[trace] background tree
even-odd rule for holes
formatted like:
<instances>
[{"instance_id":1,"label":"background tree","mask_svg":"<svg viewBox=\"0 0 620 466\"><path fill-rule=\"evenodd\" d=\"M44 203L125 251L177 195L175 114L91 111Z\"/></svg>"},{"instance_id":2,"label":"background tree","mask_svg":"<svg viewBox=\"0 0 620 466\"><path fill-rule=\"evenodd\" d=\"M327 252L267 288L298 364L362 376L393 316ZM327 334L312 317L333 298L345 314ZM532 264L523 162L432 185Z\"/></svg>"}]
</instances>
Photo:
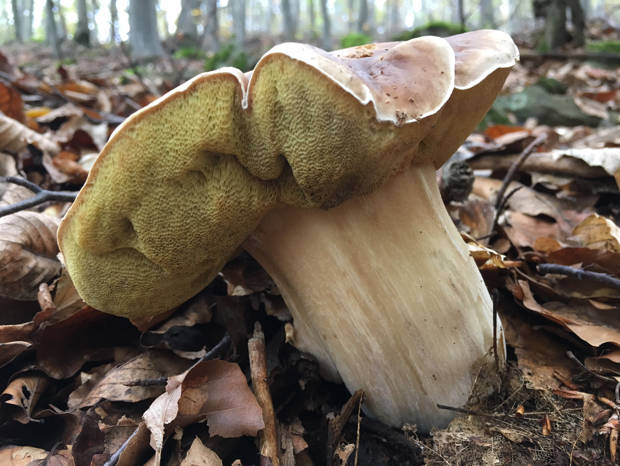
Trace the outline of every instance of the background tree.
<instances>
[{"instance_id":1,"label":"background tree","mask_svg":"<svg viewBox=\"0 0 620 466\"><path fill-rule=\"evenodd\" d=\"M20 6L18 0L11 0L11 4L12 8L14 25L15 38L17 42L23 42L24 38L22 24L22 15Z\"/></svg>"},{"instance_id":2,"label":"background tree","mask_svg":"<svg viewBox=\"0 0 620 466\"><path fill-rule=\"evenodd\" d=\"M163 49L160 42L157 24L157 20L155 0L130 0L129 5L129 21L130 25L129 38L132 56L139 59L150 58L163 55Z\"/></svg>"},{"instance_id":3,"label":"background tree","mask_svg":"<svg viewBox=\"0 0 620 466\"><path fill-rule=\"evenodd\" d=\"M74 36L74 40L78 43L86 46L90 46L90 33L88 17L88 10L86 0L77 0L76 5L78 16L78 20Z\"/></svg>"},{"instance_id":4,"label":"background tree","mask_svg":"<svg viewBox=\"0 0 620 466\"><path fill-rule=\"evenodd\" d=\"M46 40L48 44L52 46L55 52L57 58L61 58L62 54L60 44L60 38L58 33L56 20L55 13L56 8L53 0L46 0L46 11L45 9L46 17L45 22Z\"/></svg>"},{"instance_id":5,"label":"background tree","mask_svg":"<svg viewBox=\"0 0 620 466\"><path fill-rule=\"evenodd\" d=\"M234 40L236 47L240 50L244 49L246 30L246 0L230 0L232 7L232 17Z\"/></svg>"},{"instance_id":6,"label":"background tree","mask_svg":"<svg viewBox=\"0 0 620 466\"><path fill-rule=\"evenodd\" d=\"M197 24L194 17L194 12L199 9L200 4L198 0L182 0L181 5L181 11L177 20L177 27L176 32L178 36L189 39L195 39L197 36Z\"/></svg>"},{"instance_id":7,"label":"background tree","mask_svg":"<svg viewBox=\"0 0 620 466\"><path fill-rule=\"evenodd\" d=\"M118 31L118 12L117 7L116 0L110 0L109 6L110 14L110 42L113 44L119 43L120 39Z\"/></svg>"},{"instance_id":8,"label":"background tree","mask_svg":"<svg viewBox=\"0 0 620 466\"><path fill-rule=\"evenodd\" d=\"M207 49L216 50L220 46L219 33L219 28L218 13L217 0L206 0L206 11L204 29L204 36L202 45Z\"/></svg>"}]
</instances>

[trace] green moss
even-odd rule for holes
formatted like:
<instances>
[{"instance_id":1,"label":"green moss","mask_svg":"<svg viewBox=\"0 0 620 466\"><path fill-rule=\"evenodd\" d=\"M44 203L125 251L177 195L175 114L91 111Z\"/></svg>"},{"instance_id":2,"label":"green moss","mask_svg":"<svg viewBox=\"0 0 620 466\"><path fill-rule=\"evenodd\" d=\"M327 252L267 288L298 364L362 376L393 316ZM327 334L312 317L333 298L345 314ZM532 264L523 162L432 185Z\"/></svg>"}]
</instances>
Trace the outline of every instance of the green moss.
<instances>
[{"instance_id":1,"label":"green moss","mask_svg":"<svg viewBox=\"0 0 620 466\"><path fill-rule=\"evenodd\" d=\"M217 52L211 55L206 58L204 67L205 71L211 71L226 66L233 66L243 71L249 71L253 66L247 54L243 51L237 52L233 43L226 43Z\"/></svg>"},{"instance_id":2,"label":"green moss","mask_svg":"<svg viewBox=\"0 0 620 466\"><path fill-rule=\"evenodd\" d=\"M341 48L347 48L367 44L371 42L373 38L363 33L350 33L343 37L340 42Z\"/></svg>"},{"instance_id":3,"label":"green moss","mask_svg":"<svg viewBox=\"0 0 620 466\"><path fill-rule=\"evenodd\" d=\"M405 31L393 37L393 40L403 41L422 36L429 35L444 37L461 33L466 32L467 28L462 27L462 25L443 21L432 21L412 30Z\"/></svg>"},{"instance_id":4,"label":"green moss","mask_svg":"<svg viewBox=\"0 0 620 466\"><path fill-rule=\"evenodd\" d=\"M567 85L553 78L542 77L534 84L541 87L551 94L561 95L562 94L566 94L568 87Z\"/></svg>"},{"instance_id":5,"label":"green moss","mask_svg":"<svg viewBox=\"0 0 620 466\"><path fill-rule=\"evenodd\" d=\"M616 53L620 54L620 40L607 40L605 41L591 41L586 44L586 50L593 52L602 53Z\"/></svg>"},{"instance_id":6,"label":"green moss","mask_svg":"<svg viewBox=\"0 0 620 466\"><path fill-rule=\"evenodd\" d=\"M204 58L206 53L198 48L194 47L181 47L173 54L176 58L199 59Z\"/></svg>"}]
</instances>

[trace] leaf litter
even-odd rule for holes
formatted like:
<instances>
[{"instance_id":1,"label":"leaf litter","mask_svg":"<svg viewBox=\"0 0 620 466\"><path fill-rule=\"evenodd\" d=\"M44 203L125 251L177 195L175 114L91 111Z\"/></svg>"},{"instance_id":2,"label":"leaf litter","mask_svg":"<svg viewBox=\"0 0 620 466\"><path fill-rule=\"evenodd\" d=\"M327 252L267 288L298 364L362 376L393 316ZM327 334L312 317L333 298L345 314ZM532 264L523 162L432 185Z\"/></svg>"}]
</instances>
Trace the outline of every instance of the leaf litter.
<instances>
[{"instance_id":1,"label":"leaf litter","mask_svg":"<svg viewBox=\"0 0 620 466\"><path fill-rule=\"evenodd\" d=\"M465 200L451 201L447 206L495 298L495 306L504 324L510 362L500 391L489 397L472 399L448 428L423 437L412 425L394 430L362 415L347 415L339 427L338 444L328 445L328 424L354 402L344 388L321 379L315 362L285 342L290 315L271 278L245 252L233 259L201 294L166 315L133 323L92 309L79 298L65 272L54 239L57 225L69 203L51 202L0 218L0 377L0 464L10 464L201 464L256 464L265 444L263 411L251 389L248 342L255 321L264 329L267 383L279 432L277 443L287 464L324 464L329 451L335 451L334 461L351 461L358 447L359 464L612 464L618 461L620 354L620 279L620 134L618 130L618 73L593 63L549 61L540 66L525 62L517 67L506 84L505 93L519 93L543 76L567 84L567 94L583 114L602 122L597 126L550 126L536 116L506 113L512 124L492 124L469 137L456 156L474 170L473 190ZM0 176L20 176L49 191L76 190L83 184L94 158L118 123L174 86L168 67L160 62L144 66L141 79L123 72L123 57L109 58L114 51L59 67L51 60L25 60L32 51L19 50L14 55L34 66L17 68L4 60L0 91ZM33 196L33 192L12 183L0 183L0 208ZM547 141L528 156L510 180L503 179L524 149L542 133ZM190 74L201 65L190 61L183 65ZM504 199L496 200L503 187Z\"/></svg>"}]
</instances>

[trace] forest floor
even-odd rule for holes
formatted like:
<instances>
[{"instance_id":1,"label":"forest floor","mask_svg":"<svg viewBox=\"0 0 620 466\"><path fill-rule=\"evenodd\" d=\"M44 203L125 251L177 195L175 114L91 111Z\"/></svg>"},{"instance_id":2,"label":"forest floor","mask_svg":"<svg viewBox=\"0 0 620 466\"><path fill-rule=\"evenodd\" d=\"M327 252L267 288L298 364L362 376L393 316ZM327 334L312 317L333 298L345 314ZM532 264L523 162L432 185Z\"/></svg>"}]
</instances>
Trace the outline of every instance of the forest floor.
<instances>
[{"instance_id":1,"label":"forest floor","mask_svg":"<svg viewBox=\"0 0 620 466\"><path fill-rule=\"evenodd\" d=\"M447 176L438 175L445 202L487 284L504 327L508 360L493 396L474 398L466 408L453 407L457 418L445 429L422 435L411 425L396 430L364 416L358 408L360 396L320 378L316 362L286 343L286 323L292 319L272 280L250 256L244 253L233 259L204 291L171 314L149 321L129 321L98 312L82 302L59 262L54 261L56 220L35 222L14 214L0 219L0 295L0 338L0 464L122 465L156 464L207 464L270 464L259 457L257 405L246 380L250 378L249 358L265 357L284 464L416 465L421 464L619 464L620 399L620 92L618 63L532 56L516 66L481 130L470 136L452 160L471 167L471 190L464 200L454 201L451 193L458 189ZM0 58L0 176L22 176L43 189L74 191L82 187L93 161L114 128L132 113L203 69L205 60L172 55L152 64L135 65L118 49L81 50L60 63L42 46L7 46ZM0 183L0 209L33 195L22 186ZM58 220L70 204L57 202L45 205L45 216ZM261 335L255 331L255 321L261 324L266 349L260 351ZM174 411L160 406L178 395ZM222 390L230 395L224 405L216 403Z\"/></svg>"}]
</instances>

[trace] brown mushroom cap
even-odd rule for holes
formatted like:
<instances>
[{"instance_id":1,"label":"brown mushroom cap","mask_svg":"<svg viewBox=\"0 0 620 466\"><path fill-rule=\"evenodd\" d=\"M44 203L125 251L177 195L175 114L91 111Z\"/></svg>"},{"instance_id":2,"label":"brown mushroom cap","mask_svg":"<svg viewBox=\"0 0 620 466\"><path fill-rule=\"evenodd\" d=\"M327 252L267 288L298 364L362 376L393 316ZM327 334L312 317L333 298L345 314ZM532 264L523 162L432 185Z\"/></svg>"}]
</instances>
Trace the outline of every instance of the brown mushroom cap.
<instances>
[{"instance_id":1,"label":"brown mushroom cap","mask_svg":"<svg viewBox=\"0 0 620 466\"><path fill-rule=\"evenodd\" d=\"M330 208L353 196L367 194L412 163L431 158L438 167L462 141L488 109L518 54L508 35L495 31L479 31L448 38L425 37L401 43L374 44L328 53L308 45L287 43L275 47L260 60L250 78L232 67L199 75L128 118L114 133L96 161L78 197L59 228L58 240L71 276L83 300L101 311L132 317L158 313L180 304L207 285L269 210L280 205Z\"/></svg>"}]
</instances>

